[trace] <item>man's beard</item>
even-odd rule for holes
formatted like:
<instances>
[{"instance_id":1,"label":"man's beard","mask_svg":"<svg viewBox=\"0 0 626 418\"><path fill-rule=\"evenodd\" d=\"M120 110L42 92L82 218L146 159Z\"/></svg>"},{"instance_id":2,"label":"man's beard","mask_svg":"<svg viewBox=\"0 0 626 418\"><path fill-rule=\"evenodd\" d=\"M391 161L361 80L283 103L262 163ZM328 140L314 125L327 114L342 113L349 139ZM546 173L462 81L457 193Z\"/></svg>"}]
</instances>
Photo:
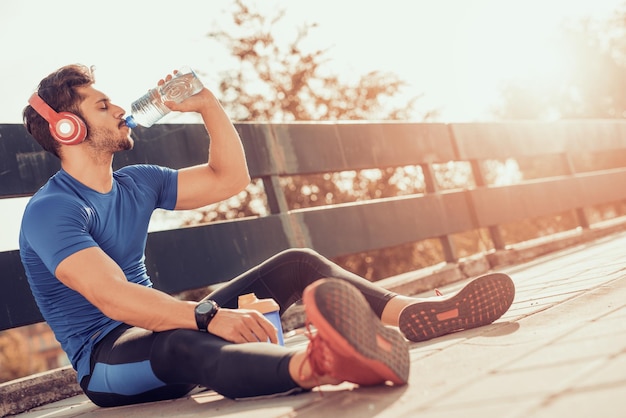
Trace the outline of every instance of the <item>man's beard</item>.
<instances>
[{"instance_id":1,"label":"man's beard","mask_svg":"<svg viewBox=\"0 0 626 418\"><path fill-rule=\"evenodd\" d=\"M100 151L107 151L113 153L132 149L134 145L133 141L131 140L129 136L122 136L121 131L113 131L103 128L88 128L88 135L85 141L88 144L95 150Z\"/></svg>"}]
</instances>

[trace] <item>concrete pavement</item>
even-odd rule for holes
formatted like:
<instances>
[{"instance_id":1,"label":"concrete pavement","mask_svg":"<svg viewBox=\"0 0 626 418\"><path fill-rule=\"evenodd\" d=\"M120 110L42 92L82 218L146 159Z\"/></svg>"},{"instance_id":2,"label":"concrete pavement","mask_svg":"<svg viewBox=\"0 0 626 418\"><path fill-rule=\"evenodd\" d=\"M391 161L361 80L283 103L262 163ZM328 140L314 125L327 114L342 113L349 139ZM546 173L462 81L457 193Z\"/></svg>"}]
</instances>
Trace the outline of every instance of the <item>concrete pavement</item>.
<instances>
[{"instance_id":1,"label":"concrete pavement","mask_svg":"<svg viewBox=\"0 0 626 418\"><path fill-rule=\"evenodd\" d=\"M516 296L512 307L500 320L489 326L457 333L411 346L412 369L408 385L398 388L386 387L360 388L347 384L289 397L232 402L208 390L179 400L108 409L97 408L81 395L19 415L23 418L94 417L294 417L316 417L342 414L342 418L359 417L462 417L466 418L507 417L626 417L626 237L626 233L620 233L536 259L531 262L498 270L510 275L516 283ZM289 338L289 345L305 344L306 340L301 334ZM463 286L463 282L441 289L444 293L453 292Z\"/></svg>"}]
</instances>

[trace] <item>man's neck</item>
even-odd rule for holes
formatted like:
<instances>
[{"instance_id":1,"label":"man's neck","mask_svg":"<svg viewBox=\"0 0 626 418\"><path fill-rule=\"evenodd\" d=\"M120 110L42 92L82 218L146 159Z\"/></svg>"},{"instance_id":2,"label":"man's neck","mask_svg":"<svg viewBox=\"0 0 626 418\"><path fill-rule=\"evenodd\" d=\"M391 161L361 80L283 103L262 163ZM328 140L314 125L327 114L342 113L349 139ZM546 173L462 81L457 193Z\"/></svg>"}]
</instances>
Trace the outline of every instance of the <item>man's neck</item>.
<instances>
[{"instance_id":1,"label":"man's neck","mask_svg":"<svg viewBox=\"0 0 626 418\"><path fill-rule=\"evenodd\" d=\"M62 160L61 164L63 169L74 178L84 185L100 193L107 193L111 191L113 182L113 178L112 161L113 157L111 156L110 161L106 165L103 161L96 163L90 160L90 161L81 160L81 161Z\"/></svg>"}]
</instances>

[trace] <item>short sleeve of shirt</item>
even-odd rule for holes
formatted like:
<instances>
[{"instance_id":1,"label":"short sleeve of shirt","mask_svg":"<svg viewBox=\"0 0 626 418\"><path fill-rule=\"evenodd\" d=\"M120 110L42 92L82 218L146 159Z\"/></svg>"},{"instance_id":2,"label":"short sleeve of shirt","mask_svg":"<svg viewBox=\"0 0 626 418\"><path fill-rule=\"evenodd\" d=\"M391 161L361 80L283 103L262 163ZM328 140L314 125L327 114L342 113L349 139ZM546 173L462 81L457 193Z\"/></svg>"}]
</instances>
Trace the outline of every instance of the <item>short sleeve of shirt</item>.
<instances>
[{"instance_id":1,"label":"short sleeve of shirt","mask_svg":"<svg viewBox=\"0 0 626 418\"><path fill-rule=\"evenodd\" d=\"M23 234L27 236L30 245L50 272L55 272L59 263L70 255L83 249L98 245L87 230L91 214L89 210L78 202L65 196L51 195L33 202L25 211L22 226Z\"/></svg>"},{"instance_id":2,"label":"short sleeve of shirt","mask_svg":"<svg viewBox=\"0 0 626 418\"><path fill-rule=\"evenodd\" d=\"M172 169L155 165L132 165L121 169L116 173L121 174L127 174L133 177L138 185L146 188L143 190L150 190L155 193L156 207L162 209L171 210L175 209L177 197L177 186L178 172Z\"/></svg>"}]
</instances>

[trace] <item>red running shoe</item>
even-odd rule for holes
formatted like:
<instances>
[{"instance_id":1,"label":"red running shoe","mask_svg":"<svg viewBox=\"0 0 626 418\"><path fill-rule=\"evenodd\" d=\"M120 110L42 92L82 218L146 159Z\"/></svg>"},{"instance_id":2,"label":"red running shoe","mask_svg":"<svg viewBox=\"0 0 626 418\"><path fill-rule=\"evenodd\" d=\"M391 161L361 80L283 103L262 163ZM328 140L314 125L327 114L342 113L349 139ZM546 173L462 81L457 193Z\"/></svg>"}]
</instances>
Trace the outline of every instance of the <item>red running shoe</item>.
<instances>
[{"instance_id":1,"label":"red running shoe","mask_svg":"<svg viewBox=\"0 0 626 418\"><path fill-rule=\"evenodd\" d=\"M303 300L307 317L307 326L312 323L317 330L316 336L309 335L310 341L307 354L313 372L319 376L327 375L342 381L347 381L361 385L377 385L389 381L397 385L407 384L410 366L408 343L396 329L385 327L374 313L362 294L352 284L336 279L320 279L306 288L303 295Z\"/></svg>"},{"instance_id":2,"label":"red running shoe","mask_svg":"<svg viewBox=\"0 0 626 418\"><path fill-rule=\"evenodd\" d=\"M513 301L515 293L514 283L508 275L500 273L494 273L482 276L472 281L455 294L417 302L406 307L402 311L399 318L399 328L406 338L414 342L424 341L460 330L465 330L489 324L501 317L509 308Z\"/></svg>"}]
</instances>

